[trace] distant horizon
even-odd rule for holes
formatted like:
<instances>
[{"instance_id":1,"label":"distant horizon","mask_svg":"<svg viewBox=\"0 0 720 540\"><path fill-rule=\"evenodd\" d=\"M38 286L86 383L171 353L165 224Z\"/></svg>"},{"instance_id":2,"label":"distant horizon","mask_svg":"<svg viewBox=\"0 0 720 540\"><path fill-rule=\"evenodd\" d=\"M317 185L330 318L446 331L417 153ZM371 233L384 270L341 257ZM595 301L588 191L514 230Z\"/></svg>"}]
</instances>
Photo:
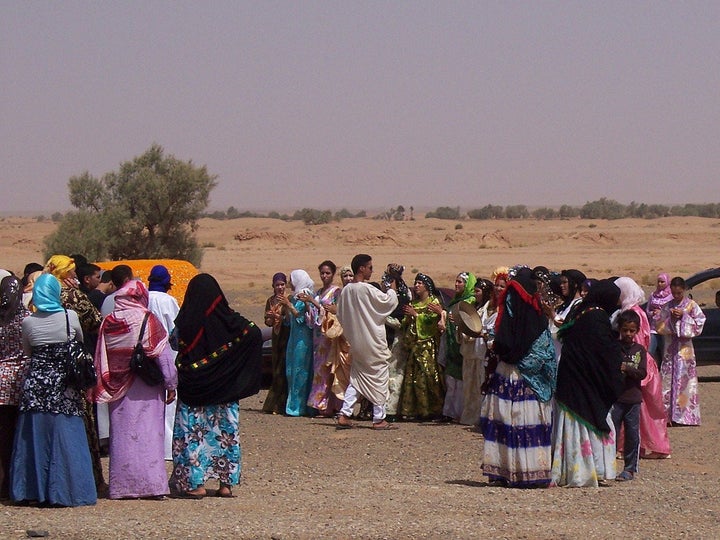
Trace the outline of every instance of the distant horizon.
<instances>
[{"instance_id":1,"label":"distant horizon","mask_svg":"<svg viewBox=\"0 0 720 540\"><path fill-rule=\"evenodd\" d=\"M268 217L267 213L276 212L282 215L292 215L296 212L307 208L322 211L338 212L344 210L354 213L364 211L369 215L365 216L370 218L393 208L397 208L400 204L394 206L370 208L355 208L346 206L332 207L309 206L288 208L266 208L268 209L235 207L240 213L248 212L262 214L255 217ZM467 207L449 204L432 207L413 207L414 216L424 218L427 213L443 207L460 209L461 218L465 218L467 212L483 208L489 204L505 208L513 206L526 206L529 212L542 208L557 210L566 205L575 208L581 208L586 204L598 201L604 197L579 204L562 203L555 205L530 205L523 203L501 205L491 202L486 202L479 206ZM63 214L78 211L74 207L65 210L55 209L50 209L34 211L12 211L0 210L0 218L34 218L43 217L50 220L53 213L59 212ZM720 204L720 202L682 202L669 204L665 203L650 203L642 201L631 201L625 202L607 197L603 198L614 201L626 206L633 204L660 205L670 207L676 206L695 205ZM235 205L230 205L224 208L214 207L208 207L202 214L210 214L214 212L225 212ZM409 217L410 205L401 204L405 209L405 213ZM525 219L535 219L531 216ZM707 219L718 219L711 217Z\"/></svg>"}]
</instances>

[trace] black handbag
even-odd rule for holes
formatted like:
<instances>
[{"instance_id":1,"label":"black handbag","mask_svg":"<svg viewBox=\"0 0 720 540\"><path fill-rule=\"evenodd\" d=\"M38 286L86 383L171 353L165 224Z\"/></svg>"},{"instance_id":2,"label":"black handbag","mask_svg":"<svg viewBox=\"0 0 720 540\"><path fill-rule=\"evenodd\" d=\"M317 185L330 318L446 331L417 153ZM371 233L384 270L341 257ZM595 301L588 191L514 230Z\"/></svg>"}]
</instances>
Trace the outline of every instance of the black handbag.
<instances>
[{"instance_id":1,"label":"black handbag","mask_svg":"<svg viewBox=\"0 0 720 540\"><path fill-rule=\"evenodd\" d=\"M140 331L138 340L133 350L130 362L130 368L132 372L143 380L148 386L157 386L164 382L164 377L155 359L147 356L142 345L142 340L150 312L146 312Z\"/></svg>"},{"instance_id":2,"label":"black handbag","mask_svg":"<svg viewBox=\"0 0 720 540\"><path fill-rule=\"evenodd\" d=\"M69 321L67 310L65 310L66 320L66 329L68 337L67 343L66 366L66 386L78 390L85 390L93 387L97 385L97 377L93 358L87 351L83 343L75 339L71 339Z\"/></svg>"}]
</instances>

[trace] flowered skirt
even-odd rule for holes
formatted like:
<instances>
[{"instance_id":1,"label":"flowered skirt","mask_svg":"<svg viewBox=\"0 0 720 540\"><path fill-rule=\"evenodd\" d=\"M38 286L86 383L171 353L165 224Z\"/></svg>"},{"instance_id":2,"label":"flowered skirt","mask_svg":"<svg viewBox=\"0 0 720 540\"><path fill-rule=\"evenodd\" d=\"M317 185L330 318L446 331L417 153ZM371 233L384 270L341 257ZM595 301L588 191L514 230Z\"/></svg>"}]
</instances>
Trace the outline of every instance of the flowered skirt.
<instances>
[{"instance_id":1,"label":"flowered skirt","mask_svg":"<svg viewBox=\"0 0 720 540\"><path fill-rule=\"evenodd\" d=\"M239 403L194 407L178 402L174 426L173 443L173 477L171 482L178 491L194 490L205 484L208 479L217 479L223 484L232 486L239 484L241 469L241 451L240 442Z\"/></svg>"},{"instance_id":2,"label":"flowered skirt","mask_svg":"<svg viewBox=\"0 0 720 540\"><path fill-rule=\"evenodd\" d=\"M553 482L559 486L576 487L598 487L599 483L605 480L612 480L616 478L615 461L616 447L614 426L609 412L607 418L608 426L611 430L607 435L601 436L597 434L576 416L557 403L555 409L555 419L553 431L553 453L552 476Z\"/></svg>"},{"instance_id":3,"label":"flowered skirt","mask_svg":"<svg viewBox=\"0 0 720 540\"><path fill-rule=\"evenodd\" d=\"M551 473L552 404L540 402L530 387L525 383L516 367L500 361L490 381L489 392L484 398L482 403L480 424L484 439L482 472L492 480L504 480L509 486L518 487L542 486L550 484Z\"/></svg>"}]
</instances>

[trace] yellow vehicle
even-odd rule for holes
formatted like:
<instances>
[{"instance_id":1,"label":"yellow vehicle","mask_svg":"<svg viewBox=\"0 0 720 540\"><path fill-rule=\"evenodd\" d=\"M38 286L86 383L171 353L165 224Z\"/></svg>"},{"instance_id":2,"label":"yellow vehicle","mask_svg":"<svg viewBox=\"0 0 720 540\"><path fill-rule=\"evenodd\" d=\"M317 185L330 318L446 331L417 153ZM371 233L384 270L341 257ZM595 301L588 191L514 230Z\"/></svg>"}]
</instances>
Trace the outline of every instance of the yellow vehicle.
<instances>
[{"instance_id":1,"label":"yellow vehicle","mask_svg":"<svg viewBox=\"0 0 720 540\"><path fill-rule=\"evenodd\" d=\"M182 304L188 283L193 277L199 273L198 269L191 263L185 260L167 259L137 259L135 260L124 260L96 262L97 265L104 270L110 270L117 265L124 264L131 267L135 276L143 281L145 285L148 285L148 277L153 266L158 265L162 265L167 268L171 276L172 288L167 292L177 300L179 305Z\"/></svg>"}]
</instances>

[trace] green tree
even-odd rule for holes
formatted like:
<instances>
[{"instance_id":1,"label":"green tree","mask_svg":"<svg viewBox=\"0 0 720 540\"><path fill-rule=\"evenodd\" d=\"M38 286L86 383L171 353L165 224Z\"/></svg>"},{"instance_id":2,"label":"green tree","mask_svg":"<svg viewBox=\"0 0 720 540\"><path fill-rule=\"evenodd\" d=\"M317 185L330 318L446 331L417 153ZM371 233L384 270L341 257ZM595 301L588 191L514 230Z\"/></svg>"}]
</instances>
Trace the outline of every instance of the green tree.
<instances>
[{"instance_id":1,"label":"green tree","mask_svg":"<svg viewBox=\"0 0 720 540\"><path fill-rule=\"evenodd\" d=\"M119 170L108 173L98 180L87 172L68 180L70 202L77 210L66 215L57 230L45 240L46 254L83 252L90 260L152 258L175 258L186 259L199 266L202 254L194 235L198 221L208 204L211 190L215 187L217 177L208 173L206 167L197 167L190 161L182 161L171 155L165 156L162 146L154 144L143 154L122 164Z\"/></svg>"},{"instance_id":2,"label":"green tree","mask_svg":"<svg viewBox=\"0 0 720 540\"><path fill-rule=\"evenodd\" d=\"M433 212L427 212L425 218L450 219L455 220L460 219L460 211L459 207L439 207Z\"/></svg>"},{"instance_id":3,"label":"green tree","mask_svg":"<svg viewBox=\"0 0 720 540\"><path fill-rule=\"evenodd\" d=\"M473 209L466 214L472 219L484 220L498 218L503 218L505 214L502 206L488 204L482 208L478 209Z\"/></svg>"}]
</instances>

